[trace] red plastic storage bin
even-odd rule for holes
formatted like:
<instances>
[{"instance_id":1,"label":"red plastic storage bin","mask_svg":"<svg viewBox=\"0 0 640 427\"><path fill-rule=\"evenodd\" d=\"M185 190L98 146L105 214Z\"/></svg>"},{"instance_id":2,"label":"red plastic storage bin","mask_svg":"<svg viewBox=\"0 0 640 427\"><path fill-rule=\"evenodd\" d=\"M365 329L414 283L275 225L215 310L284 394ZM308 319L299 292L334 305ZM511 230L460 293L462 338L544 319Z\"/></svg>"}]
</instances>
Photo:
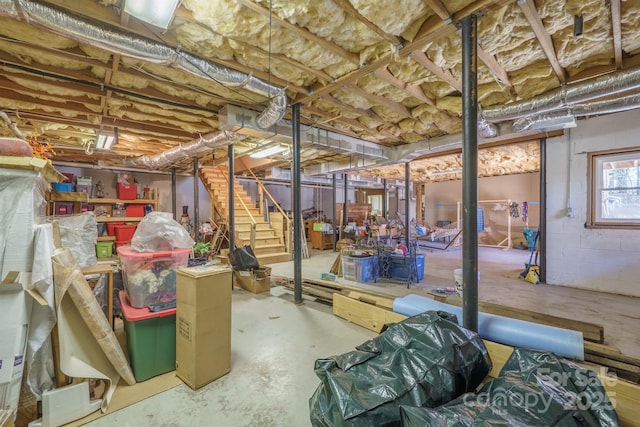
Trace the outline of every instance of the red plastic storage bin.
<instances>
[{"instance_id":1,"label":"red plastic storage bin","mask_svg":"<svg viewBox=\"0 0 640 427\"><path fill-rule=\"evenodd\" d=\"M55 215L69 215L73 213L73 203L66 203L56 202L55 205Z\"/></svg>"},{"instance_id":2,"label":"red plastic storage bin","mask_svg":"<svg viewBox=\"0 0 640 427\"><path fill-rule=\"evenodd\" d=\"M120 225L115 227L115 233L116 241L130 241L132 238L136 230L137 225Z\"/></svg>"},{"instance_id":3,"label":"red plastic storage bin","mask_svg":"<svg viewBox=\"0 0 640 427\"><path fill-rule=\"evenodd\" d=\"M128 204L126 207L126 216L129 217L142 217L146 214L145 213L144 205L134 204Z\"/></svg>"},{"instance_id":4,"label":"red plastic storage bin","mask_svg":"<svg viewBox=\"0 0 640 427\"><path fill-rule=\"evenodd\" d=\"M115 236L115 227L125 225L125 223L123 222L108 222L107 225L107 234L110 236Z\"/></svg>"},{"instance_id":5,"label":"red plastic storage bin","mask_svg":"<svg viewBox=\"0 0 640 427\"><path fill-rule=\"evenodd\" d=\"M125 200L135 200L137 197L137 184L126 184L118 183L117 188L118 198Z\"/></svg>"},{"instance_id":6,"label":"red plastic storage bin","mask_svg":"<svg viewBox=\"0 0 640 427\"><path fill-rule=\"evenodd\" d=\"M117 249L124 246L129 245L130 241L120 241L116 240L115 243L115 248Z\"/></svg>"}]
</instances>

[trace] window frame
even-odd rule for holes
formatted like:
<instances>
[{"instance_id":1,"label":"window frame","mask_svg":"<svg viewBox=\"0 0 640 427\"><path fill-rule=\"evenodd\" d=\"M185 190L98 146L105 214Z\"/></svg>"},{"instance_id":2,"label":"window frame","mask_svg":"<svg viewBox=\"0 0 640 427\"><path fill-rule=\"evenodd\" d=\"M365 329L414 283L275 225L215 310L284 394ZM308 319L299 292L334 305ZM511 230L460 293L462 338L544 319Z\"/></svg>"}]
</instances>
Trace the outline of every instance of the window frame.
<instances>
[{"instance_id":1,"label":"window frame","mask_svg":"<svg viewBox=\"0 0 640 427\"><path fill-rule=\"evenodd\" d=\"M598 194L604 187L600 184L602 181L602 168L599 166L601 162L611 158L622 156L635 155L640 161L640 147L634 147L635 148L616 149L591 152L587 153L588 156L587 161L588 190L587 195L587 220L585 224L585 228L624 229L640 229L640 217L636 220L630 220L626 219L622 220L600 219L602 206L601 199ZM630 189L640 188L635 186Z\"/></svg>"}]
</instances>

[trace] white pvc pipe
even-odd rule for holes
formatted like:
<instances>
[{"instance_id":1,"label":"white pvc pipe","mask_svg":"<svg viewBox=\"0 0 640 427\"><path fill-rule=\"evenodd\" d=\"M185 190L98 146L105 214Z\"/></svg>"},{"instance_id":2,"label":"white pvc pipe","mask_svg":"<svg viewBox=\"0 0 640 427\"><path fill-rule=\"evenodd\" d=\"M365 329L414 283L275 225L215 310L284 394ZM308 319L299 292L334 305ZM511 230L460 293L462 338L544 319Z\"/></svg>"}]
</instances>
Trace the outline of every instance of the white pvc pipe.
<instances>
[{"instance_id":1,"label":"white pvc pipe","mask_svg":"<svg viewBox=\"0 0 640 427\"><path fill-rule=\"evenodd\" d=\"M478 317L478 331L481 337L493 341L517 347L521 347L544 351L549 351L561 356L584 361L584 345L582 332L574 331L510 318L479 312ZM409 316L413 316L426 311L443 311L455 314L460 325L462 321L462 311L461 307L439 302L426 297L411 294L394 300L393 311Z\"/></svg>"}]
</instances>

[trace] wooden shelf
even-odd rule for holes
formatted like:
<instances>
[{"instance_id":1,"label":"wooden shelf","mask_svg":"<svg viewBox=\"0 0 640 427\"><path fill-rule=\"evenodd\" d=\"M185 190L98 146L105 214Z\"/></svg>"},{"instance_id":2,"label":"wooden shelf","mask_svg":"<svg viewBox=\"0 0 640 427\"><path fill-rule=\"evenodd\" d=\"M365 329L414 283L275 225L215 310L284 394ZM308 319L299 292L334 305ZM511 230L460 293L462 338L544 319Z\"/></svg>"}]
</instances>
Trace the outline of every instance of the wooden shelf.
<instances>
[{"instance_id":1,"label":"wooden shelf","mask_svg":"<svg viewBox=\"0 0 640 427\"><path fill-rule=\"evenodd\" d=\"M97 239L97 241L115 241L115 236L98 236Z\"/></svg>"},{"instance_id":2,"label":"wooden shelf","mask_svg":"<svg viewBox=\"0 0 640 427\"><path fill-rule=\"evenodd\" d=\"M87 193L81 192L61 192L51 191L48 200L54 202L80 202L87 203L89 200Z\"/></svg>"},{"instance_id":3,"label":"wooden shelf","mask_svg":"<svg viewBox=\"0 0 640 427\"><path fill-rule=\"evenodd\" d=\"M141 221L144 217L96 217L96 221L99 223L110 222L137 222Z\"/></svg>"},{"instance_id":4,"label":"wooden shelf","mask_svg":"<svg viewBox=\"0 0 640 427\"><path fill-rule=\"evenodd\" d=\"M155 206L157 204L157 200L153 199L134 199L128 200L124 199L104 198L90 198L88 203L99 204L116 204L120 203L129 204L151 204Z\"/></svg>"}]
</instances>

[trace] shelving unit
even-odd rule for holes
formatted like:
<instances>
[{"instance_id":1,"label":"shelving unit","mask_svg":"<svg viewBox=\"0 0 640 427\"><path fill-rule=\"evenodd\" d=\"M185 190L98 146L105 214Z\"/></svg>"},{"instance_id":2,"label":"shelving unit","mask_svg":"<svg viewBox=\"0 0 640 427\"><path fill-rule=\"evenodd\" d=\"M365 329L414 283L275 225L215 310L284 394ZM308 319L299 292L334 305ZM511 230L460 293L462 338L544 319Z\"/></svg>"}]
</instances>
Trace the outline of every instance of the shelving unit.
<instances>
[{"instance_id":1,"label":"shelving unit","mask_svg":"<svg viewBox=\"0 0 640 427\"><path fill-rule=\"evenodd\" d=\"M90 198L89 203L93 204L97 207L102 206L106 207L109 216L97 216L95 220L99 223L120 222L132 223L141 221L144 217L111 216L112 211L114 204L124 204L151 205L154 211L156 211L158 207L158 199L128 199L106 198ZM96 241L115 241L115 236L98 236Z\"/></svg>"},{"instance_id":2,"label":"shelving unit","mask_svg":"<svg viewBox=\"0 0 640 427\"><path fill-rule=\"evenodd\" d=\"M47 193L46 197L47 203L47 215L55 215L56 207L55 209L57 203L72 203L73 205L72 213L75 214L81 213L81 207L82 203L88 203L89 199L87 193L81 192L60 192L52 191Z\"/></svg>"}]
</instances>

